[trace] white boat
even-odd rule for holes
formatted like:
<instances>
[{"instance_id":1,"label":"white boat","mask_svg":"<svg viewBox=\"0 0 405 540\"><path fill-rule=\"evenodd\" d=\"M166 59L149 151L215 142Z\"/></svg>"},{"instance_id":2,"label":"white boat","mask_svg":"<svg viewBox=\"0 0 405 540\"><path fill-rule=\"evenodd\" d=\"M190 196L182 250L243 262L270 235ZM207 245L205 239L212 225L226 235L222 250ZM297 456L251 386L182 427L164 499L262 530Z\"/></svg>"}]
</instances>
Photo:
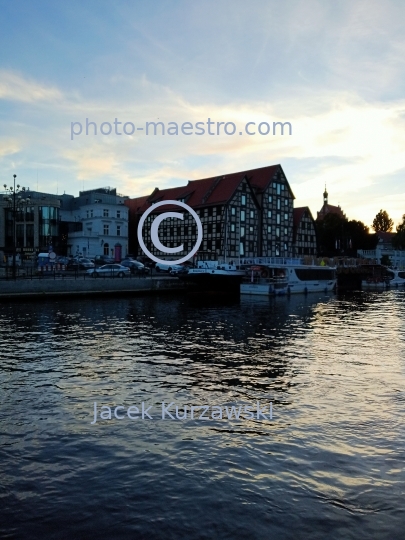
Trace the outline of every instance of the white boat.
<instances>
[{"instance_id":1,"label":"white boat","mask_svg":"<svg viewBox=\"0 0 405 540\"><path fill-rule=\"evenodd\" d=\"M240 288L241 294L272 295L282 295L299 293L320 292L328 292L333 291L336 286L336 272L335 268L324 265L305 265L301 259L268 258L260 258L251 260L254 264L249 268L249 277L243 281Z\"/></svg>"},{"instance_id":2,"label":"white boat","mask_svg":"<svg viewBox=\"0 0 405 540\"><path fill-rule=\"evenodd\" d=\"M401 287L405 286L405 271L401 271L396 269L390 269L392 268L388 269L387 274L389 280L388 285L392 288L397 287Z\"/></svg>"},{"instance_id":3,"label":"white boat","mask_svg":"<svg viewBox=\"0 0 405 540\"><path fill-rule=\"evenodd\" d=\"M382 290L390 288L396 288L405 286L405 271L396 270L398 269L387 268L384 276L370 277L366 280L362 280L362 290Z\"/></svg>"},{"instance_id":4,"label":"white boat","mask_svg":"<svg viewBox=\"0 0 405 540\"><path fill-rule=\"evenodd\" d=\"M191 268L186 272L177 274L178 278L187 283L195 290L202 291L212 290L226 292L239 292L239 287L242 280L246 276L246 271L238 269L235 265L225 263L221 264L216 261L199 261L196 268Z\"/></svg>"}]
</instances>

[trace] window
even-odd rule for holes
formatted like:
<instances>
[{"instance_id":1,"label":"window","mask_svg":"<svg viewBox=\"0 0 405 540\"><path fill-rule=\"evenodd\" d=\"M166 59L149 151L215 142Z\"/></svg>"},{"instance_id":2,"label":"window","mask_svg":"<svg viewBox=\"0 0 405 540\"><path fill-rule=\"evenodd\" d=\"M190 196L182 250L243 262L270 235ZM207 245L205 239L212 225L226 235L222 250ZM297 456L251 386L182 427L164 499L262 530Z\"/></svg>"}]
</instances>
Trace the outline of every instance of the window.
<instances>
[{"instance_id":1,"label":"window","mask_svg":"<svg viewBox=\"0 0 405 540\"><path fill-rule=\"evenodd\" d=\"M233 205L231 208L231 215L234 216L236 215L236 209Z\"/></svg>"},{"instance_id":2,"label":"window","mask_svg":"<svg viewBox=\"0 0 405 540\"><path fill-rule=\"evenodd\" d=\"M277 183L275 182L273 182L273 188L276 189L277 187Z\"/></svg>"},{"instance_id":3,"label":"window","mask_svg":"<svg viewBox=\"0 0 405 540\"><path fill-rule=\"evenodd\" d=\"M109 217L109 209L103 209L103 217Z\"/></svg>"},{"instance_id":4,"label":"window","mask_svg":"<svg viewBox=\"0 0 405 540\"><path fill-rule=\"evenodd\" d=\"M283 184L281 184L281 190L284 191L285 187L285 185Z\"/></svg>"},{"instance_id":5,"label":"window","mask_svg":"<svg viewBox=\"0 0 405 540\"><path fill-rule=\"evenodd\" d=\"M280 224L280 220L281 218L280 214L277 214L276 220L277 218L277 224Z\"/></svg>"},{"instance_id":6,"label":"window","mask_svg":"<svg viewBox=\"0 0 405 540\"><path fill-rule=\"evenodd\" d=\"M254 216L254 210L250 210L250 218L252 218L253 220Z\"/></svg>"},{"instance_id":7,"label":"window","mask_svg":"<svg viewBox=\"0 0 405 540\"><path fill-rule=\"evenodd\" d=\"M104 243L103 253L108 256L109 254L109 245L108 243Z\"/></svg>"},{"instance_id":8,"label":"window","mask_svg":"<svg viewBox=\"0 0 405 540\"><path fill-rule=\"evenodd\" d=\"M117 218L120 219L121 217L121 211L119 210L117 210Z\"/></svg>"},{"instance_id":9,"label":"window","mask_svg":"<svg viewBox=\"0 0 405 540\"><path fill-rule=\"evenodd\" d=\"M288 213L285 213L284 216L284 220L288 220Z\"/></svg>"},{"instance_id":10,"label":"window","mask_svg":"<svg viewBox=\"0 0 405 540\"><path fill-rule=\"evenodd\" d=\"M231 225L231 232L235 232L235 225L233 222Z\"/></svg>"},{"instance_id":11,"label":"window","mask_svg":"<svg viewBox=\"0 0 405 540\"><path fill-rule=\"evenodd\" d=\"M286 235L287 237L288 233L288 229L286 228L284 228L284 235Z\"/></svg>"},{"instance_id":12,"label":"window","mask_svg":"<svg viewBox=\"0 0 405 540\"><path fill-rule=\"evenodd\" d=\"M242 206L246 206L246 196L247 195L243 194L241 196L241 204Z\"/></svg>"},{"instance_id":13,"label":"window","mask_svg":"<svg viewBox=\"0 0 405 540\"><path fill-rule=\"evenodd\" d=\"M93 218L93 209L90 209L90 218Z\"/></svg>"},{"instance_id":14,"label":"window","mask_svg":"<svg viewBox=\"0 0 405 540\"><path fill-rule=\"evenodd\" d=\"M278 226L276 229L276 237L280 237L280 229Z\"/></svg>"},{"instance_id":15,"label":"window","mask_svg":"<svg viewBox=\"0 0 405 540\"><path fill-rule=\"evenodd\" d=\"M284 243L284 250L287 251L288 249L288 243Z\"/></svg>"},{"instance_id":16,"label":"window","mask_svg":"<svg viewBox=\"0 0 405 540\"><path fill-rule=\"evenodd\" d=\"M277 209L280 210L281 204L281 202L279 198L277 200Z\"/></svg>"},{"instance_id":17,"label":"window","mask_svg":"<svg viewBox=\"0 0 405 540\"><path fill-rule=\"evenodd\" d=\"M272 203L272 195L269 195L268 198L268 202L271 203Z\"/></svg>"},{"instance_id":18,"label":"window","mask_svg":"<svg viewBox=\"0 0 405 540\"><path fill-rule=\"evenodd\" d=\"M120 236L121 236L121 226L119 225L117 225L117 234L115 235Z\"/></svg>"},{"instance_id":19,"label":"window","mask_svg":"<svg viewBox=\"0 0 405 540\"><path fill-rule=\"evenodd\" d=\"M277 195L280 195L281 191L281 184L277 184Z\"/></svg>"},{"instance_id":20,"label":"window","mask_svg":"<svg viewBox=\"0 0 405 540\"><path fill-rule=\"evenodd\" d=\"M284 201L285 206L288 206L288 200L287 197Z\"/></svg>"},{"instance_id":21,"label":"window","mask_svg":"<svg viewBox=\"0 0 405 540\"><path fill-rule=\"evenodd\" d=\"M241 213L240 218L241 222L244 222L245 220L245 210L241 210Z\"/></svg>"},{"instance_id":22,"label":"window","mask_svg":"<svg viewBox=\"0 0 405 540\"><path fill-rule=\"evenodd\" d=\"M243 226L241 226L240 231L240 236L242 239L245 235L245 227Z\"/></svg>"},{"instance_id":23,"label":"window","mask_svg":"<svg viewBox=\"0 0 405 540\"><path fill-rule=\"evenodd\" d=\"M243 256L245 255L245 251L244 244L243 242L240 242L240 255Z\"/></svg>"},{"instance_id":24,"label":"window","mask_svg":"<svg viewBox=\"0 0 405 540\"><path fill-rule=\"evenodd\" d=\"M268 210L268 218L271 218L272 216L272 211L270 210Z\"/></svg>"},{"instance_id":25,"label":"window","mask_svg":"<svg viewBox=\"0 0 405 540\"><path fill-rule=\"evenodd\" d=\"M89 218L89 210L87 210L86 213L86 217Z\"/></svg>"},{"instance_id":26,"label":"window","mask_svg":"<svg viewBox=\"0 0 405 540\"><path fill-rule=\"evenodd\" d=\"M109 226L108 224L104 224L103 229L103 234L105 235L109 235ZM107 254L108 256L108 253Z\"/></svg>"},{"instance_id":27,"label":"window","mask_svg":"<svg viewBox=\"0 0 405 540\"><path fill-rule=\"evenodd\" d=\"M252 233L253 233L253 226L250 226L249 228L249 232Z\"/></svg>"},{"instance_id":28,"label":"window","mask_svg":"<svg viewBox=\"0 0 405 540\"><path fill-rule=\"evenodd\" d=\"M267 230L268 233L271 233L272 231L272 226L270 225L268 225Z\"/></svg>"}]
</instances>

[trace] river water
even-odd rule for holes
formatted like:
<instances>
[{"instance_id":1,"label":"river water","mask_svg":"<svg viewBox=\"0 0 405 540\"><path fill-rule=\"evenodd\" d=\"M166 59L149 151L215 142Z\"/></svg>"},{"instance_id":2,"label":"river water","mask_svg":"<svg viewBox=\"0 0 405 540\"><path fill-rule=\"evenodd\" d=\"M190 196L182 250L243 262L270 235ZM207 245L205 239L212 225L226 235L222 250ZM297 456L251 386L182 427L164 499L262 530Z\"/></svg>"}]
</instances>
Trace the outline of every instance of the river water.
<instances>
[{"instance_id":1,"label":"river water","mask_svg":"<svg viewBox=\"0 0 405 540\"><path fill-rule=\"evenodd\" d=\"M3 304L0 313L0 444L0 538L37 539L302 539L403 539L405 532L405 294L402 290L379 293L360 293L344 297L331 295L226 301L178 296L144 297ZM208 418L191 417L190 406L206 405ZM162 402L173 404L167 415L162 419ZM232 406L245 416L227 418ZM257 402L266 407L264 417L256 412ZM180 420L175 417L175 404L181 417L186 407L187 418ZM151 409L142 417L142 403ZM94 401L97 405L97 419L94 423Z\"/></svg>"}]
</instances>

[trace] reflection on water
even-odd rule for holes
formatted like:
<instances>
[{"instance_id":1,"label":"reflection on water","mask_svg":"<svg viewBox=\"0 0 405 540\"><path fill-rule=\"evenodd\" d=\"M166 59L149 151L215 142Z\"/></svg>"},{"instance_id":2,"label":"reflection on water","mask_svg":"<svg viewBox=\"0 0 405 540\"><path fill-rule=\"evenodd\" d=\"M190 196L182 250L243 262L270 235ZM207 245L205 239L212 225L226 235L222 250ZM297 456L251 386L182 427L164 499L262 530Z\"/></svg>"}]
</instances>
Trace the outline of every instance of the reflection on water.
<instances>
[{"instance_id":1,"label":"reflection on water","mask_svg":"<svg viewBox=\"0 0 405 540\"><path fill-rule=\"evenodd\" d=\"M399 291L342 297L309 295L286 298L245 298L228 302L177 297L61 301L27 304L3 304L0 316L1 361L0 462L0 536L7 538L173 538L390 539L401 538L405 527L403 508L404 486L405 431L403 420L405 405L405 295ZM150 404L157 410L161 402L194 405L252 405L273 402L273 420L162 420L156 415L153 420L100 420L93 426L93 402L111 407Z\"/></svg>"}]
</instances>

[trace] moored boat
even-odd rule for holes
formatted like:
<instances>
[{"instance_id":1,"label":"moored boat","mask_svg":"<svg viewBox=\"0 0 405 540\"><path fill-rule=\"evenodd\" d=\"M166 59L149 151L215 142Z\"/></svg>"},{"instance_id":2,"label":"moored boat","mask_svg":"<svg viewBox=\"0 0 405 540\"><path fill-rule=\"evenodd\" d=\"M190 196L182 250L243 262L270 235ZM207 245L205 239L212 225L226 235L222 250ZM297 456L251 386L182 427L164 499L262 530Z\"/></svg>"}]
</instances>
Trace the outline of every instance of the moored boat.
<instances>
[{"instance_id":1,"label":"moored boat","mask_svg":"<svg viewBox=\"0 0 405 540\"><path fill-rule=\"evenodd\" d=\"M239 288L242 281L246 274L245 270L239 270L236 266L229 264L219 264L218 261L200 261L196 268L192 268L187 271L177 274L177 277L188 284L190 288L199 291L207 291L212 290L226 292L239 292Z\"/></svg>"},{"instance_id":2,"label":"moored boat","mask_svg":"<svg viewBox=\"0 0 405 540\"><path fill-rule=\"evenodd\" d=\"M278 258L264 259L264 258L252 260L255 264L249 268L249 277L242 282L241 287L241 294L276 295L316 292L328 292L333 291L336 286L336 272L335 268L324 265L307 265L300 259L288 259Z\"/></svg>"}]
</instances>

